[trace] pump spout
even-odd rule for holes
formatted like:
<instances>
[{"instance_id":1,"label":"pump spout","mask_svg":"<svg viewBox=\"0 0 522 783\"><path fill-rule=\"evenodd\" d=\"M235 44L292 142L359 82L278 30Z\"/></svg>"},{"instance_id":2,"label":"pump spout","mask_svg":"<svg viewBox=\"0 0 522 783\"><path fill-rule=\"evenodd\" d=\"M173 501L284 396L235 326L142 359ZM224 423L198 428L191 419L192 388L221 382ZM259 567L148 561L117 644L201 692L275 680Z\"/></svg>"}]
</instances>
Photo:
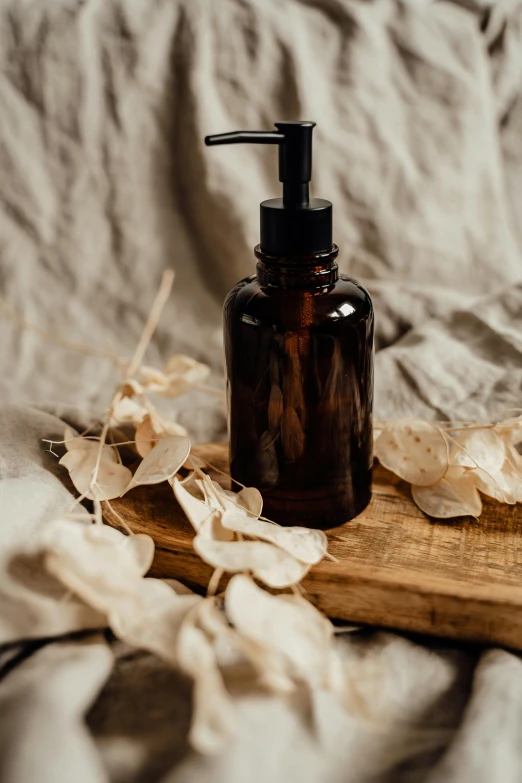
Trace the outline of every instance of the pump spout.
<instances>
[{"instance_id":1,"label":"pump spout","mask_svg":"<svg viewBox=\"0 0 522 783\"><path fill-rule=\"evenodd\" d=\"M268 131L237 131L209 136L204 139L207 146L222 144L249 143L264 144L277 144L279 148L279 181L283 183L283 204L289 208L298 208L307 206L309 202L309 183L311 178L312 160L312 133L315 123L306 121L297 122L279 122L274 124L278 132Z\"/></svg>"},{"instance_id":2,"label":"pump spout","mask_svg":"<svg viewBox=\"0 0 522 783\"><path fill-rule=\"evenodd\" d=\"M285 138L284 134L268 131L235 131L226 133L211 135L205 137L205 144L208 146L239 143L276 144L281 144Z\"/></svg>"},{"instance_id":3,"label":"pump spout","mask_svg":"<svg viewBox=\"0 0 522 783\"><path fill-rule=\"evenodd\" d=\"M249 143L278 145L279 155L279 180L283 186L283 198L263 201L261 205L261 246L264 252L275 255L299 256L331 251L332 243L332 205L328 200L310 199L309 188L312 172L312 136L315 123L309 121L275 122L276 131L237 131L205 137L205 142L208 146L226 144Z\"/></svg>"}]
</instances>

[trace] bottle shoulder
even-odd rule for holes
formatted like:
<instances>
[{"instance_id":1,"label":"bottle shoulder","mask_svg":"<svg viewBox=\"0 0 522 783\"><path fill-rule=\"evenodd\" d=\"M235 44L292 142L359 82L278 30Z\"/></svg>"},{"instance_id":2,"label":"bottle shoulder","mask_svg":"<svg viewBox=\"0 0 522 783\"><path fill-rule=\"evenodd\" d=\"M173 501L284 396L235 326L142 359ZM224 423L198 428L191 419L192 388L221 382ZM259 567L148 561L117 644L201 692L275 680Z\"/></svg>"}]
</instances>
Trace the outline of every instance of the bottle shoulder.
<instances>
[{"instance_id":1,"label":"bottle shoulder","mask_svg":"<svg viewBox=\"0 0 522 783\"><path fill-rule=\"evenodd\" d=\"M373 312L373 305L370 294L364 286L355 279L344 274L340 274L339 278L330 294L335 298L341 298L345 297L350 300L363 312Z\"/></svg>"},{"instance_id":2,"label":"bottle shoulder","mask_svg":"<svg viewBox=\"0 0 522 783\"><path fill-rule=\"evenodd\" d=\"M233 317L236 312L245 313L250 309L249 305L251 304L252 300L258 298L260 291L260 287L256 275L251 275L241 280L230 290L225 299L223 307L223 311L225 319L229 319Z\"/></svg>"},{"instance_id":3,"label":"bottle shoulder","mask_svg":"<svg viewBox=\"0 0 522 783\"><path fill-rule=\"evenodd\" d=\"M235 301L240 293L242 298L250 293L255 293L259 286L256 275L254 274L240 280L228 293L225 299L225 308L228 303ZM247 291L244 289L250 289Z\"/></svg>"},{"instance_id":4,"label":"bottle shoulder","mask_svg":"<svg viewBox=\"0 0 522 783\"><path fill-rule=\"evenodd\" d=\"M262 287L256 275L251 275L238 282L227 295L224 306L225 316L230 316L235 312L246 314L258 319L265 315L273 321L277 314L283 318L286 309L293 310L303 299L313 300L315 315L317 320L329 319L358 321L362 319L373 318L373 307L371 298L367 290L356 280L342 273L335 284L326 290L315 291L300 289L285 289L274 287Z\"/></svg>"}]
</instances>

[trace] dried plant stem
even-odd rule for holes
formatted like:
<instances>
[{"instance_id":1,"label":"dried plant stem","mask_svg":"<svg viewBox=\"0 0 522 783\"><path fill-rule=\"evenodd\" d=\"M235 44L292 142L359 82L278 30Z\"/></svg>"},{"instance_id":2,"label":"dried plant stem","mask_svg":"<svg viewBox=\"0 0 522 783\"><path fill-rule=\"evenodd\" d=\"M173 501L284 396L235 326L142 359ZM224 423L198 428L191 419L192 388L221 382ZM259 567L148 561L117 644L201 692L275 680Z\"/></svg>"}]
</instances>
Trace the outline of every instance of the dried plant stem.
<instances>
[{"instance_id":1,"label":"dried plant stem","mask_svg":"<svg viewBox=\"0 0 522 783\"><path fill-rule=\"evenodd\" d=\"M93 500L94 510L94 520L95 524L103 525L103 518L101 502L97 499Z\"/></svg>"},{"instance_id":2,"label":"dried plant stem","mask_svg":"<svg viewBox=\"0 0 522 783\"><path fill-rule=\"evenodd\" d=\"M452 426L444 427L442 423L440 428L442 432L460 432L466 430L477 430L492 429L496 426L491 423L462 423L457 426L452 424Z\"/></svg>"},{"instance_id":3,"label":"dried plant stem","mask_svg":"<svg viewBox=\"0 0 522 783\"><path fill-rule=\"evenodd\" d=\"M77 497L69 507L66 513L67 517L73 509L88 497L88 496L96 486L102 455L110 425L110 421L115 404L122 397L119 388L114 395L108 410L99 439L99 446L97 452L95 465L93 469L90 484L88 490Z\"/></svg>"},{"instance_id":4,"label":"dried plant stem","mask_svg":"<svg viewBox=\"0 0 522 783\"><path fill-rule=\"evenodd\" d=\"M227 478L232 482L245 489L249 488L248 487L232 477L224 471L220 469L216 466L204 458L198 457L200 459L211 469Z\"/></svg>"},{"instance_id":5,"label":"dried plant stem","mask_svg":"<svg viewBox=\"0 0 522 783\"><path fill-rule=\"evenodd\" d=\"M64 513L65 518L69 518L71 515L73 510L85 500L86 500L89 493L88 491L81 494L75 498L66 510L65 515ZM94 515L93 516L94 519Z\"/></svg>"},{"instance_id":6,"label":"dried plant stem","mask_svg":"<svg viewBox=\"0 0 522 783\"><path fill-rule=\"evenodd\" d=\"M121 390L118 388L113 397L105 418L105 421L100 435L99 446L97 452L96 459L92 474L89 490L90 492L96 487L104 447L106 443L107 436L110 428L110 421L115 407L121 398Z\"/></svg>"},{"instance_id":7,"label":"dried plant stem","mask_svg":"<svg viewBox=\"0 0 522 783\"><path fill-rule=\"evenodd\" d=\"M209 581L207 589L207 597L214 597L216 593L219 586L219 583L225 571L221 568L216 568L213 573Z\"/></svg>"},{"instance_id":8,"label":"dried plant stem","mask_svg":"<svg viewBox=\"0 0 522 783\"><path fill-rule=\"evenodd\" d=\"M338 558L337 558L333 555L327 551L326 550L324 557L332 562L337 563L339 563L340 562Z\"/></svg>"},{"instance_id":9,"label":"dried plant stem","mask_svg":"<svg viewBox=\"0 0 522 783\"><path fill-rule=\"evenodd\" d=\"M161 283L132 359L127 368L124 381L116 390L106 413L99 439L99 445L88 491L76 498L70 507L69 512L86 498L96 486L104 448L110 428L110 424L116 404L122 399L122 387L134 374L138 368L155 330L162 311L171 291L175 273L171 270L167 270L164 274ZM102 519L101 505L98 512L96 504L100 501L95 501L95 508L96 520Z\"/></svg>"},{"instance_id":10,"label":"dried plant stem","mask_svg":"<svg viewBox=\"0 0 522 783\"><path fill-rule=\"evenodd\" d=\"M112 505L109 500L104 500L103 502L112 514L118 521L130 536L136 535L134 533L127 523L121 515Z\"/></svg>"},{"instance_id":11,"label":"dried plant stem","mask_svg":"<svg viewBox=\"0 0 522 783\"><path fill-rule=\"evenodd\" d=\"M130 378L135 374L141 363L157 325L163 309L170 294L174 280L175 275L173 270L166 270L163 275L160 287L157 293L134 354L130 362L125 375L126 379Z\"/></svg>"},{"instance_id":12,"label":"dried plant stem","mask_svg":"<svg viewBox=\"0 0 522 783\"><path fill-rule=\"evenodd\" d=\"M436 423L443 427L445 431L455 431L459 432L464 430L473 429L490 429L495 427L496 425L489 420L477 421L440 421ZM515 407L517 408L509 408L499 412L494 418L497 419L511 413L519 414L522 412L522 408Z\"/></svg>"},{"instance_id":13,"label":"dried plant stem","mask_svg":"<svg viewBox=\"0 0 522 783\"><path fill-rule=\"evenodd\" d=\"M449 466L450 460L450 444L448 439L445 435L446 430L443 430L439 427L438 429L444 441L446 448L446 464L447 466L446 471ZM451 436L448 437L451 438Z\"/></svg>"}]
</instances>

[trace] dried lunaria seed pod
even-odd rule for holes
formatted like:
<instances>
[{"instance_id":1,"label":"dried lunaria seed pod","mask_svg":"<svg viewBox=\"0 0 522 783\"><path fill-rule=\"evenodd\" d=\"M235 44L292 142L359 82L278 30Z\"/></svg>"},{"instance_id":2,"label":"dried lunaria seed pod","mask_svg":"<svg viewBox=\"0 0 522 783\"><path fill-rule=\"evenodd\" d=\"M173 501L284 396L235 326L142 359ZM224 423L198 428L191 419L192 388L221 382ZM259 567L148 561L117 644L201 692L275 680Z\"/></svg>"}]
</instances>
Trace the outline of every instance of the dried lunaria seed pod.
<instances>
[{"instance_id":1,"label":"dried lunaria seed pod","mask_svg":"<svg viewBox=\"0 0 522 783\"><path fill-rule=\"evenodd\" d=\"M106 612L115 596L120 597L132 594L137 583L150 567L152 561L154 546L152 539L145 535L128 537L113 528L103 525L86 525L73 520L60 519L49 525L42 539L45 553L45 560L48 570L79 597L101 612Z\"/></svg>"},{"instance_id":2,"label":"dried lunaria seed pod","mask_svg":"<svg viewBox=\"0 0 522 783\"><path fill-rule=\"evenodd\" d=\"M235 532L254 537L273 544L284 550L302 562L311 565L316 564L324 558L327 551L327 537L323 531L299 527L281 527L275 524L245 515L235 510L229 510L224 513L222 521L224 527Z\"/></svg>"},{"instance_id":3,"label":"dried lunaria seed pod","mask_svg":"<svg viewBox=\"0 0 522 783\"><path fill-rule=\"evenodd\" d=\"M159 416L157 413L146 413L143 419L136 429L135 438L137 451L141 457L145 457L149 454L160 439L175 436L187 437L187 430L176 422L168 421Z\"/></svg>"},{"instance_id":4,"label":"dried lunaria seed pod","mask_svg":"<svg viewBox=\"0 0 522 783\"><path fill-rule=\"evenodd\" d=\"M487 472L495 473L502 468L505 458L505 444L493 429L465 429L452 438L450 454L450 465L459 466L473 469L478 468Z\"/></svg>"},{"instance_id":5,"label":"dried lunaria seed pod","mask_svg":"<svg viewBox=\"0 0 522 783\"><path fill-rule=\"evenodd\" d=\"M522 442L522 414L521 416L506 419L497 423L494 427L494 429L499 436L508 444L515 445Z\"/></svg>"},{"instance_id":6,"label":"dried lunaria seed pod","mask_svg":"<svg viewBox=\"0 0 522 783\"><path fill-rule=\"evenodd\" d=\"M447 518L470 515L479 516L482 510L482 503L473 479L473 476L458 468L449 468L446 476L432 486L426 487L412 486L412 495L415 502L426 514L439 518Z\"/></svg>"},{"instance_id":7,"label":"dried lunaria seed pod","mask_svg":"<svg viewBox=\"0 0 522 783\"><path fill-rule=\"evenodd\" d=\"M204 502L192 495L188 489L180 483L180 481L175 477L172 482L174 494L182 509L196 531L202 535L220 541L229 541L233 540L234 536L232 532L224 528L221 521L222 513L222 508Z\"/></svg>"},{"instance_id":8,"label":"dried lunaria seed pod","mask_svg":"<svg viewBox=\"0 0 522 783\"><path fill-rule=\"evenodd\" d=\"M301 562L291 555L278 547L263 541L217 541L209 536L199 533L195 538L193 543L195 551L204 561L215 568L219 568L231 573L245 571L250 571L259 579L270 587L282 589L294 585L301 581L309 569L309 565Z\"/></svg>"},{"instance_id":9,"label":"dried lunaria seed pod","mask_svg":"<svg viewBox=\"0 0 522 783\"><path fill-rule=\"evenodd\" d=\"M170 436L159 441L149 454L145 457L138 467L128 486L126 492L136 486L150 484L156 484L166 481L175 476L186 460L190 451L190 442L187 437L177 436Z\"/></svg>"},{"instance_id":10,"label":"dried lunaria seed pod","mask_svg":"<svg viewBox=\"0 0 522 783\"><path fill-rule=\"evenodd\" d=\"M228 490L224 490L217 482L212 482L224 509L233 511L236 510L243 513L246 512L252 516L259 517L261 514L263 506L263 500L260 492L256 488L250 487L245 487L237 493Z\"/></svg>"},{"instance_id":11,"label":"dried lunaria seed pod","mask_svg":"<svg viewBox=\"0 0 522 783\"><path fill-rule=\"evenodd\" d=\"M76 450L97 452L100 448L100 439L94 436L90 437L79 436L67 425L64 431L64 444L67 451L74 451ZM115 463L119 463L118 452L114 447L104 444L103 449L103 458Z\"/></svg>"},{"instance_id":12,"label":"dried lunaria seed pod","mask_svg":"<svg viewBox=\"0 0 522 783\"><path fill-rule=\"evenodd\" d=\"M197 361L190 357L182 354L175 354L166 363L164 371L169 379L170 386L177 389L177 394L183 393L192 386L204 382L208 377L210 373L210 368L206 365Z\"/></svg>"},{"instance_id":13,"label":"dried lunaria seed pod","mask_svg":"<svg viewBox=\"0 0 522 783\"><path fill-rule=\"evenodd\" d=\"M256 516L260 516L263 508L263 499L259 489L252 487L245 487L237 493L236 497L238 498L239 504L252 514Z\"/></svg>"},{"instance_id":14,"label":"dried lunaria seed pod","mask_svg":"<svg viewBox=\"0 0 522 783\"><path fill-rule=\"evenodd\" d=\"M522 502L522 459L513 447L506 446L506 457L501 469L495 472L487 472L481 469L477 469L473 471L473 480L477 488L481 493L491 497L500 502L511 504Z\"/></svg>"},{"instance_id":15,"label":"dried lunaria seed pod","mask_svg":"<svg viewBox=\"0 0 522 783\"><path fill-rule=\"evenodd\" d=\"M180 631L176 651L178 664L185 673L194 679L193 712L189 736L192 746L200 752L206 754L219 753L235 734L237 721L232 700L225 687L218 665L213 645L204 632L190 623L184 623Z\"/></svg>"},{"instance_id":16,"label":"dried lunaria seed pod","mask_svg":"<svg viewBox=\"0 0 522 783\"><path fill-rule=\"evenodd\" d=\"M136 379L132 378L128 378L120 385L119 390L120 396L123 398L127 397L131 398L135 396L143 397L144 391L143 387Z\"/></svg>"},{"instance_id":17,"label":"dried lunaria seed pod","mask_svg":"<svg viewBox=\"0 0 522 783\"><path fill-rule=\"evenodd\" d=\"M478 516L482 509L481 493L504 503L522 502L522 458L514 446L522 438L522 415L492 424L453 425L449 423L438 425L416 420L402 420L384 423L375 441L375 454L384 466L412 484L412 497L421 510L433 517L446 518L471 515Z\"/></svg>"},{"instance_id":18,"label":"dried lunaria seed pod","mask_svg":"<svg viewBox=\"0 0 522 783\"><path fill-rule=\"evenodd\" d=\"M428 486L435 483L444 476L448 467L448 451L446 442L443 435L437 426L420 420L411 420L405 419L388 423L375 444L375 455L385 467L409 483L421 486Z\"/></svg>"},{"instance_id":19,"label":"dried lunaria seed pod","mask_svg":"<svg viewBox=\"0 0 522 783\"><path fill-rule=\"evenodd\" d=\"M196 480L196 484L200 490L206 503L213 508L217 510L223 510L226 506L225 502L226 498L222 489L206 474L202 474L201 479Z\"/></svg>"},{"instance_id":20,"label":"dried lunaria seed pod","mask_svg":"<svg viewBox=\"0 0 522 783\"><path fill-rule=\"evenodd\" d=\"M107 445L102 446L100 442L81 438L68 439L66 430L66 446L68 450L58 462L69 470L70 477L75 487L82 496L94 500L109 500L120 496L124 491L132 477L131 471L119 463L117 450Z\"/></svg>"},{"instance_id":21,"label":"dried lunaria seed pod","mask_svg":"<svg viewBox=\"0 0 522 783\"><path fill-rule=\"evenodd\" d=\"M235 537L233 532L225 528L222 523L223 511L217 508L211 515L202 525L198 535L203 538L207 538L219 542L233 542Z\"/></svg>"},{"instance_id":22,"label":"dried lunaria seed pod","mask_svg":"<svg viewBox=\"0 0 522 783\"><path fill-rule=\"evenodd\" d=\"M104 615L107 623L118 637L127 643L154 653L173 665L177 665L176 653L177 635L185 618L203 598L192 594L177 595L172 588L163 581L143 578L153 561L154 545L151 537L141 534L128 537L110 527L102 525L86 525L70 520L56 520L46 531L42 541L46 568L80 599Z\"/></svg>"},{"instance_id":23,"label":"dried lunaria seed pod","mask_svg":"<svg viewBox=\"0 0 522 783\"><path fill-rule=\"evenodd\" d=\"M110 628L118 638L139 649L143 649L153 653L173 666L177 666L176 648L179 631L186 616L204 599L194 594L179 595L165 582L159 579L147 578L140 580L131 596L124 599L118 598L108 609L107 615Z\"/></svg>"},{"instance_id":24,"label":"dried lunaria seed pod","mask_svg":"<svg viewBox=\"0 0 522 783\"><path fill-rule=\"evenodd\" d=\"M286 674L293 679L304 682L313 687L324 687L329 650L333 634L333 626L325 617L302 598L294 596L271 595L257 586L251 578L240 573L230 579L225 596L225 608L227 616L238 631L246 638L268 650L285 664Z\"/></svg>"},{"instance_id":25,"label":"dried lunaria seed pod","mask_svg":"<svg viewBox=\"0 0 522 783\"><path fill-rule=\"evenodd\" d=\"M206 365L202 364L187 356L180 354L174 356L167 362L163 371L147 366L140 366L139 371L140 381L143 389L167 397L175 397L186 393L190 388L203 382L210 373L210 368Z\"/></svg>"},{"instance_id":26,"label":"dried lunaria seed pod","mask_svg":"<svg viewBox=\"0 0 522 783\"><path fill-rule=\"evenodd\" d=\"M196 532L199 532L202 525L214 512L215 509L211 508L204 502L195 497L186 487L181 484L177 477L174 477L171 483L173 488L174 494L185 514Z\"/></svg>"},{"instance_id":27,"label":"dried lunaria seed pod","mask_svg":"<svg viewBox=\"0 0 522 783\"><path fill-rule=\"evenodd\" d=\"M196 454L190 453L185 462L183 467L184 467L188 470L195 471L204 469L206 467L206 463L200 458Z\"/></svg>"},{"instance_id":28,"label":"dried lunaria seed pod","mask_svg":"<svg viewBox=\"0 0 522 783\"><path fill-rule=\"evenodd\" d=\"M126 423L133 424L136 428L141 423L147 414L147 409L138 403L128 394L125 394L114 403L112 408L111 425L126 424Z\"/></svg>"}]
</instances>

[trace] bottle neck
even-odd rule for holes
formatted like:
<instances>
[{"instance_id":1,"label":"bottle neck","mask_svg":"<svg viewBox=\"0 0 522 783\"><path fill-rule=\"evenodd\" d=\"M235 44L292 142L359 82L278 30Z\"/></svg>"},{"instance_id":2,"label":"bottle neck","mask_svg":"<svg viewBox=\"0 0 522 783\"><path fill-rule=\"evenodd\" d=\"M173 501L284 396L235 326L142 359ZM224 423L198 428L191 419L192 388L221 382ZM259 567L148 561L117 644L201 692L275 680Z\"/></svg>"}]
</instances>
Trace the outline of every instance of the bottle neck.
<instances>
[{"instance_id":1,"label":"bottle neck","mask_svg":"<svg viewBox=\"0 0 522 783\"><path fill-rule=\"evenodd\" d=\"M258 261L257 266L257 277L262 287L275 287L287 289L322 289L332 286L338 279L339 274L336 260L339 250L336 245L332 245L331 250L326 253L322 253L294 258L277 257L265 254L259 245L253 250Z\"/></svg>"}]
</instances>

